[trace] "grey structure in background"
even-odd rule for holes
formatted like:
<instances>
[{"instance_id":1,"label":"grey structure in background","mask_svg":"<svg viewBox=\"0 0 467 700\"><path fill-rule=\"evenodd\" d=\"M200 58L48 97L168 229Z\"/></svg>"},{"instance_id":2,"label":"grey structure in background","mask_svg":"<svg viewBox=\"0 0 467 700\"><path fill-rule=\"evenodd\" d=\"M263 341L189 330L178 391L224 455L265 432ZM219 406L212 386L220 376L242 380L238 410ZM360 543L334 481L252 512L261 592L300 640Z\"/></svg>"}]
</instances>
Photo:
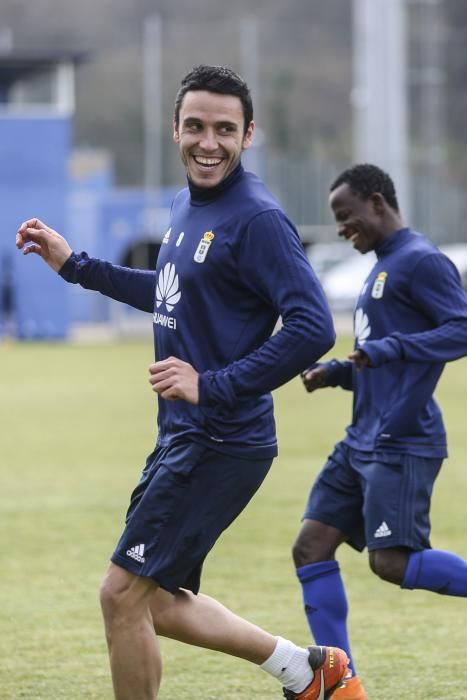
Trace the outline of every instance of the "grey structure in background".
<instances>
[{"instance_id":1,"label":"grey structure in background","mask_svg":"<svg viewBox=\"0 0 467 700\"><path fill-rule=\"evenodd\" d=\"M396 183L401 209L407 219L411 219L410 205L411 201L410 188L408 139L407 74L407 41L405 0L353 0L354 21L353 42L354 85L352 92L352 102L354 113L354 161L359 162L371 162L388 171Z\"/></svg>"},{"instance_id":2,"label":"grey structure in background","mask_svg":"<svg viewBox=\"0 0 467 700\"><path fill-rule=\"evenodd\" d=\"M160 96L162 92L162 59L161 52L162 26L160 17L156 13L144 19L143 36L143 89L144 103L143 107L144 129L144 185L147 191L154 190L162 186L162 144L165 131L163 122Z\"/></svg>"},{"instance_id":3,"label":"grey structure in background","mask_svg":"<svg viewBox=\"0 0 467 700\"><path fill-rule=\"evenodd\" d=\"M447 130L446 114L447 104L445 58L449 41L443 15L445 0L409 0L407 7L408 20L412 28L410 51L410 99L413 136L412 140L411 159L414 186L412 196L413 206L417 214L418 225L432 237L438 235L456 241L453 231L467 241L467 231L459 231L459 224L467 215L464 196L449 184L449 170L447 158L449 136Z\"/></svg>"}]
</instances>

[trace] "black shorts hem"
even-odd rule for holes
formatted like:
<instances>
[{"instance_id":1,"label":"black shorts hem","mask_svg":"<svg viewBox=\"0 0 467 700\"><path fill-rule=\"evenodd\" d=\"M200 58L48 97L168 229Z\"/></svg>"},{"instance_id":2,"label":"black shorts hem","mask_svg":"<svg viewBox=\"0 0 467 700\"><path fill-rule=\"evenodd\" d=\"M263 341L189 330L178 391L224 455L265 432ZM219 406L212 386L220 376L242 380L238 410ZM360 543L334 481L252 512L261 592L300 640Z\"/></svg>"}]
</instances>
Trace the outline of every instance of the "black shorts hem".
<instances>
[{"instance_id":1,"label":"black shorts hem","mask_svg":"<svg viewBox=\"0 0 467 700\"><path fill-rule=\"evenodd\" d=\"M126 559L115 553L111 557L111 562L118 566L135 575L142 578L150 578L161 588L174 595L180 587L171 585L164 584L163 580L152 575L145 574L135 561L135 564L131 559Z\"/></svg>"},{"instance_id":2,"label":"black shorts hem","mask_svg":"<svg viewBox=\"0 0 467 700\"><path fill-rule=\"evenodd\" d=\"M383 549L400 548L405 548L411 551L423 551L426 549L431 549L431 544L423 544L419 542L418 543L402 540L393 540L390 542L385 540L384 542L373 542L367 545L368 550L369 552L383 550Z\"/></svg>"},{"instance_id":3,"label":"black shorts hem","mask_svg":"<svg viewBox=\"0 0 467 700\"><path fill-rule=\"evenodd\" d=\"M302 520L308 519L315 520L323 524L337 529L349 538L344 542L357 551L361 552L366 548L366 543L361 536L357 536L355 532L353 533L343 529L340 525L327 516L324 516L318 513L306 512L303 517Z\"/></svg>"}]
</instances>

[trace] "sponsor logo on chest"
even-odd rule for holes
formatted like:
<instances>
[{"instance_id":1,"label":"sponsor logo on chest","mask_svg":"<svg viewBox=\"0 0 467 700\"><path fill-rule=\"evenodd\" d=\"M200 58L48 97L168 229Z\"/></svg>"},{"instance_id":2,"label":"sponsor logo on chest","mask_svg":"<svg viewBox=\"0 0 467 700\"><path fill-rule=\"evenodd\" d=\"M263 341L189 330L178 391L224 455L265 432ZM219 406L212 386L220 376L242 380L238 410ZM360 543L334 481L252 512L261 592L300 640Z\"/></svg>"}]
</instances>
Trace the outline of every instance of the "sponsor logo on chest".
<instances>
[{"instance_id":1,"label":"sponsor logo on chest","mask_svg":"<svg viewBox=\"0 0 467 700\"><path fill-rule=\"evenodd\" d=\"M181 296L181 292L179 288L179 278L174 263L168 262L160 271L157 279L155 304L156 308L153 315L153 324L160 325L175 330L177 326L175 317L162 313L164 306L168 313L172 312L173 308L180 300ZM157 310L162 306L161 311Z\"/></svg>"}]
</instances>

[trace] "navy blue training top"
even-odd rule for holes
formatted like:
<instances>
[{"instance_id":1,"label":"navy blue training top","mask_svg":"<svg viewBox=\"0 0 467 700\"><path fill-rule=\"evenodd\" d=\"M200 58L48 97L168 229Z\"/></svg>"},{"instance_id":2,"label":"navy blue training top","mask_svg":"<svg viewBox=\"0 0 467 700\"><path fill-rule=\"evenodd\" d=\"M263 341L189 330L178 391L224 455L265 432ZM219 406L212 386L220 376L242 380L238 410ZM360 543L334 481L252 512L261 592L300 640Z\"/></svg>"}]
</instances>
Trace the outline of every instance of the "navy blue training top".
<instances>
[{"instance_id":1,"label":"navy blue training top","mask_svg":"<svg viewBox=\"0 0 467 700\"><path fill-rule=\"evenodd\" d=\"M158 422L158 444L164 445L181 436L206 444L222 452L242 456L268 458L278 454L271 391L294 377L329 350L335 340L332 318L323 291L305 255L296 229L261 181L240 165L216 188L196 188L193 184L179 192L173 203L170 224L162 242L155 272L128 269L88 257L86 253L73 254L60 271L62 277L153 314L155 351L158 361L173 355L190 363L199 373L199 405L194 406L185 401L168 401L159 397ZM280 316L282 320L280 330L271 336Z\"/></svg>"},{"instance_id":2,"label":"navy blue training top","mask_svg":"<svg viewBox=\"0 0 467 700\"><path fill-rule=\"evenodd\" d=\"M357 450L401 452L421 456L438 458L447 456L446 436L441 413L433 394L446 362L467 355L467 297L454 264L423 236L407 227L392 234L376 249L377 261L364 284L357 302L354 321L355 347L363 350L369 357L372 367L357 370L352 362L328 362L327 385L353 389L353 415L344 442Z\"/></svg>"}]
</instances>

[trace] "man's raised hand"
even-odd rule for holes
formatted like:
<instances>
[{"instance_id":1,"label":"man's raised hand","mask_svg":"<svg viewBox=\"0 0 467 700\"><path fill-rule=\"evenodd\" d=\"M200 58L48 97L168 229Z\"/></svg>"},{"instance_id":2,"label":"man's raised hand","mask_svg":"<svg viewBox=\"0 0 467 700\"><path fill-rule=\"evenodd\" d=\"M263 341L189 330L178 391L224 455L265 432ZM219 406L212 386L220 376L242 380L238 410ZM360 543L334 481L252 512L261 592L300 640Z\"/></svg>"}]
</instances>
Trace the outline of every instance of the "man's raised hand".
<instances>
[{"instance_id":1,"label":"man's raised hand","mask_svg":"<svg viewBox=\"0 0 467 700\"><path fill-rule=\"evenodd\" d=\"M37 218L33 218L22 223L16 234L16 247L22 250L24 255L32 253L39 255L51 268L58 272L72 253L72 250L65 238Z\"/></svg>"}]
</instances>

